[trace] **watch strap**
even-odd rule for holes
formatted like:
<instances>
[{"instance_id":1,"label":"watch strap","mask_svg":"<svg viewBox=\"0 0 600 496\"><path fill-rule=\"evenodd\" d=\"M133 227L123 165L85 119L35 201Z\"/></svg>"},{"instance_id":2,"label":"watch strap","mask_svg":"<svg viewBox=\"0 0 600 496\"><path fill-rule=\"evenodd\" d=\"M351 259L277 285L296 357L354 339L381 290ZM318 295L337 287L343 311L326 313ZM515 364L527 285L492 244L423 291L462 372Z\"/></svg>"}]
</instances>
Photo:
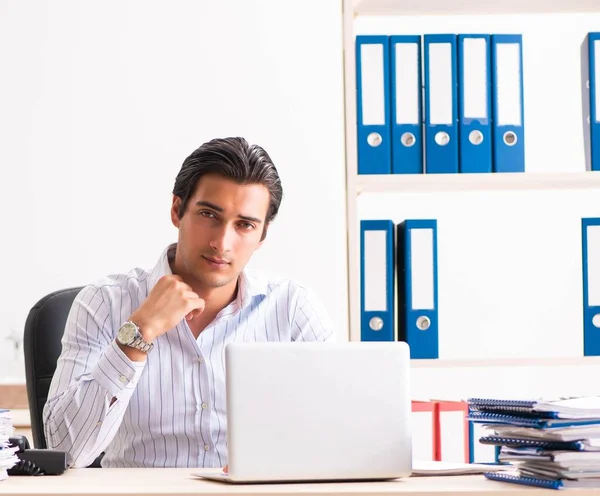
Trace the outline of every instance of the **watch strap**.
<instances>
[{"instance_id":1,"label":"watch strap","mask_svg":"<svg viewBox=\"0 0 600 496\"><path fill-rule=\"evenodd\" d=\"M147 343L141 336L137 336L129 346L139 350L145 353L149 353L153 348L154 347L153 343Z\"/></svg>"}]
</instances>

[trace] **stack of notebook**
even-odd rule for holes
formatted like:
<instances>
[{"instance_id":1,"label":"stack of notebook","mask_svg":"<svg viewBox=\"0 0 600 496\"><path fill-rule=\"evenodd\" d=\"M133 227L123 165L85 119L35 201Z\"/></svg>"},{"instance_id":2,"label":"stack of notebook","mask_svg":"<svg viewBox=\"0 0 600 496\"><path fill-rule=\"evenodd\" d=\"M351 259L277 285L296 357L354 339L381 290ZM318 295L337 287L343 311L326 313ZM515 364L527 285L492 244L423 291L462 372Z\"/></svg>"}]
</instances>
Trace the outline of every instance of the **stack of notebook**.
<instances>
[{"instance_id":1,"label":"stack of notebook","mask_svg":"<svg viewBox=\"0 0 600 496\"><path fill-rule=\"evenodd\" d=\"M494 435L483 437L478 442L501 447L499 461L511 465L515 470L500 472L491 472L483 474L489 479L556 489L566 487L600 487L600 397L580 397L567 399L547 400L518 400L475 398L469 398L469 420L483 424L494 431Z\"/></svg>"},{"instance_id":2,"label":"stack of notebook","mask_svg":"<svg viewBox=\"0 0 600 496\"><path fill-rule=\"evenodd\" d=\"M17 448L9 446L8 442L14 431L12 423L12 418L9 411L0 409L0 481L8 477L7 470L13 467L18 461L16 454Z\"/></svg>"}]
</instances>

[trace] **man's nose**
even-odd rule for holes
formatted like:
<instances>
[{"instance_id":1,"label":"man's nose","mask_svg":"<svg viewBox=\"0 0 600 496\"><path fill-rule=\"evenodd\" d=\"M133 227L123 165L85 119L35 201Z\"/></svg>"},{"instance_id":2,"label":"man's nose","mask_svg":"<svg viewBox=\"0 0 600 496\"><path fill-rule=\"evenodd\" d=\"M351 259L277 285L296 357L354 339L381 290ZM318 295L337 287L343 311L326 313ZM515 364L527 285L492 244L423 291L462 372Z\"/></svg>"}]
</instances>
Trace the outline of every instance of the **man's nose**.
<instances>
[{"instance_id":1,"label":"man's nose","mask_svg":"<svg viewBox=\"0 0 600 496\"><path fill-rule=\"evenodd\" d=\"M225 253L230 251L235 233L233 227L226 225L222 225L215 229L213 234L213 238L210 243L211 248L218 253Z\"/></svg>"}]
</instances>

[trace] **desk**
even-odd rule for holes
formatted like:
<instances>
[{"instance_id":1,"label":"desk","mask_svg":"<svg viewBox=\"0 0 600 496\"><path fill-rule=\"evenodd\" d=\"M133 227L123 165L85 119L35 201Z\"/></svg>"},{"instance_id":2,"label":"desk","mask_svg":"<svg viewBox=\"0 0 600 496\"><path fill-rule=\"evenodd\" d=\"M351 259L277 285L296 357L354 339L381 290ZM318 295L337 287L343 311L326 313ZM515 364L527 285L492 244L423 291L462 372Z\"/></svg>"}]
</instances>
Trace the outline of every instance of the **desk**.
<instances>
[{"instance_id":1,"label":"desk","mask_svg":"<svg viewBox=\"0 0 600 496\"><path fill-rule=\"evenodd\" d=\"M168 469L73 469L60 476L13 476L0 483L0 495L32 496L37 495L63 495L127 496L160 495L221 496L228 494L283 496L311 496L374 495L457 496L466 494L492 496L547 495L554 493L550 490L486 480L483 476L417 477L385 482L337 483L303 484L232 485L193 478L191 472L214 471L207 469ZM574 491L600 496L600 489Z\"/></svg>"}]
</instances>

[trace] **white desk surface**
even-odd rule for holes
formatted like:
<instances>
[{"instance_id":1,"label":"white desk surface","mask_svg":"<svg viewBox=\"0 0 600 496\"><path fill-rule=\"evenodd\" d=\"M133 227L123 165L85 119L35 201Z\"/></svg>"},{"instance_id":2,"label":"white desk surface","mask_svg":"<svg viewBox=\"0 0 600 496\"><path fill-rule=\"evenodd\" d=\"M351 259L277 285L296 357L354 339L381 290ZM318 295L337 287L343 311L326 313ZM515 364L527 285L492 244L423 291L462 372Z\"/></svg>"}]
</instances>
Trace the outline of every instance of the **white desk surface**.
<instances>
[{"instance_id":1,"label":"white desk surface","mask_svg":"<svg viewBox=\"0 0 600 496\"><path fill-rule=\"evenodd\" d=\"M245 494L277 496L297 495L323 496L360 495L390 495L394 494L426 496L445 496L471 494L481 494L487 496L500 496L525 494L530 495L536 494L548 496L552 490L524 486L487 480L481 475L437 477L418 477L382 482L336 483L319 483L307 484L303 483L252 485L233 485L199 479L192 476L193 472L215 472L209 469L168 468L164 469L72 469L60 476L13 476L0 482L0 495L97 495L123 496L138 495L204 495ZM569 490L600 496L600 488L591 490Z\"/></svg>"}]
</instances>

